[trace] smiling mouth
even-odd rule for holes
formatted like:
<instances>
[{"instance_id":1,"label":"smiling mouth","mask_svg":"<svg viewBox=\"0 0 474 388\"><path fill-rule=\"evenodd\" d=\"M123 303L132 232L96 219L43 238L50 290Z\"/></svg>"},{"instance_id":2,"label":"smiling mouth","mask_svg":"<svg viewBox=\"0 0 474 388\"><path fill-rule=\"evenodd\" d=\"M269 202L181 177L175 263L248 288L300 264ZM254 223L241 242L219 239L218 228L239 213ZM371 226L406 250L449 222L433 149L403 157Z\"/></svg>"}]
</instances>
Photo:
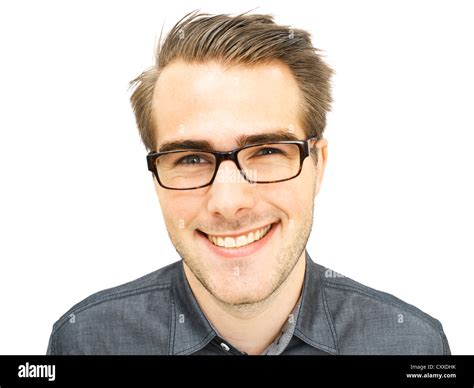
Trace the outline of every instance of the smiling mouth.
<instances>
[{"instance_id":1,"label":"smiling mouth","mask_svg":"<svg viewBox=\"0 0 474 388\"><path fill-rule=\"evenodd\" d=\"M270 230L274 224L272 223L260 228L245 234L233 236L221 235L212 235L199 231L201 233L214 245L219 247L228 248L238 248L249 245L263 238Z\"/></svg>"}]
</instances>

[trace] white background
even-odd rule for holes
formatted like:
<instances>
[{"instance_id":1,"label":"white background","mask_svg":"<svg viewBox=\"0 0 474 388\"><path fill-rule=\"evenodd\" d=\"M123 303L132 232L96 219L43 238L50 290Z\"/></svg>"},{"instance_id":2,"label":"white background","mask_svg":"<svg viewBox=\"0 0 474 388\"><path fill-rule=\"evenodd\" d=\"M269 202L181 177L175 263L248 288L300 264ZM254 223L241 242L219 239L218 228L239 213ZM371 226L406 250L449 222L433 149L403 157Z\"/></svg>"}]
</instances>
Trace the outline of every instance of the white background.
<instances>
[{"instance_id":1,"label":"white background","mask_svg":"<svg viewBox=\"0 0 474 388\"><path fill-rule=\"evenodd\" d=\"M321 193L316 200L315 222L308 249L314 260L367 285L393 294L441 320L454 354L474 354L473 325L473 223L474 59L472 47L474 32L472 1L288 1L282 2L242 1L219 5L217 1L40 1L1 2L0 12L0 354L44 354L53 323L74 304L94 292L132 280L179 259L168 238L129 103L128 82L153 63L153 50L164 22L166 31L187 12L198 8L208 12L237 13L258 7L257 12L274 14L278 23L311 30L315 46L324 50L327 62L335 68L333 111L328 118L329 159Z\"/></svg>"}]
</instances>

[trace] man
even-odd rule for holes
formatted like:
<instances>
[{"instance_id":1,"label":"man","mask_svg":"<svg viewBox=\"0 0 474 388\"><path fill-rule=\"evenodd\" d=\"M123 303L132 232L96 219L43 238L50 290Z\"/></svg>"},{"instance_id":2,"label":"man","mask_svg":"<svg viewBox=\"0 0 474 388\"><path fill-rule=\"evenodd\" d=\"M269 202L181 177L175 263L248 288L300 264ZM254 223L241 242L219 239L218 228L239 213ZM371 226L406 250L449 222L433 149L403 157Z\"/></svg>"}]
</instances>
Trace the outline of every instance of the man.
<instances>
[{"instance_id":1,"label":"man","mask_svg":"<svg viewBox=\"0 0 474 388\"><path fill-rule=\"evenodd\" d=\"M147 159L170 238L182 260L129 283L94 294L76 305L54 324L47 354L167 354L171 355L258 354L449 354L450 350L440 323L418 309L390 295L369 288L314 263L305 248L312 226L314 200L320 189L327 160L327 141L322 137L331 103L330 86L331 69L322 61L307 32L278 25L268 15L213 16L193 13L180 20L157 50L156 64L133 81L134 91L131 99L141 137L149 153Z\"/></svg>"}]
</instances>

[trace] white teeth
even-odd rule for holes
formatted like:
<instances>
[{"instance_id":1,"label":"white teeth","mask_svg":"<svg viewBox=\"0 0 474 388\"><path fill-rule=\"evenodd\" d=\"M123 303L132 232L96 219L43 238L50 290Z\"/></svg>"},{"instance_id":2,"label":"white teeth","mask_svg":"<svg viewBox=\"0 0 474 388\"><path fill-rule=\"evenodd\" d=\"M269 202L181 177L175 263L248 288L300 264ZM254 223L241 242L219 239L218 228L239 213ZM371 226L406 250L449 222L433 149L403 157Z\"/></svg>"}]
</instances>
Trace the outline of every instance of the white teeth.
<instances>
[{"instance_id":1,"label":"white teeth","mask_svg":"<svg viewBox=\"0 0 474 388\"><path fill-rule=\"evenodd\" d=\"M225 237L224 243L225 241L225 246L226 248L235 247L236 243L235 239L231 237Z\"/></svg>"},{"instance_id":2,"label":"white teeth","mask_svg":"<svg viewBox=\"0 0 474 388\"><path fill-rule=\"evenodd\" d=\"M254 235L253 232L250 232L247 237L247 244L249 244L255 241L254 239Z\"/></svg>"},{"instance_id":3,"label":"white teeth","mask_svg":"<svg viewBox=\"0 0 474 388\"><path fill-rule=\"evenodd\" d=\"M250 232L249 234L237 236L236 238L230 237L219 237L207 235L208 239L215 245L222 247L228 248L232 248L244 246L252 243L264 237L271 227L271 225L267 225L267 226L260 229L254 232Z\"/></svg>"},{"instance_id":4,"label":"white teeth","mask_svg":"<svg viewBox=\"0 0 474 388\"><path fill-rule=\"evenodd\" d=\"M247 237L242 235L243 236L239 236L235 239L236 243L237 248L238 247L242 246L247 245Z\"/></svg>"}]
</instances>

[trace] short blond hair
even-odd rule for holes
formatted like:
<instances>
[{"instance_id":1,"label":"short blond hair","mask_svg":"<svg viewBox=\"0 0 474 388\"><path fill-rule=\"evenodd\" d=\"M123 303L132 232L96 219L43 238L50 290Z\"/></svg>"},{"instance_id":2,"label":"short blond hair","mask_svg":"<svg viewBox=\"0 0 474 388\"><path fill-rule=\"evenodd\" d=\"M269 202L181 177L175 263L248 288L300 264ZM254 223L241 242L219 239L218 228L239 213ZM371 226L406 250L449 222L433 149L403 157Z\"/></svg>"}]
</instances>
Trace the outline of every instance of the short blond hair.
<instances>
[{"instance_id":1,"label":"short blond hair","mask_svg":"<svg viewBox=\"0 0 474 388\"><path fill-rule=\"evenodd\" d=\"M310 34L306 31L275 24L272 15L252 14L245 13L235 16L231 16L223 14L215 15L204 14L194 11L180 20L167 35L163 42L159 42L156 52L155 65L142 73L129 83L133 91L130 99L141 138L148 151L155 150L155 129L153 119L152 101L156 82L161 71L174 60L183 60L190 63L203 63L209 61L218 61L226 65L249 65L271 62L277 60L282 62L288 66L296 80L301 92L302 102L300 119L307 136L321 138L326 125L326 114L331 108L332 102L330 80L333 71L322 59L319 50L312 46Z\"/></svg>"}]
</instances>

